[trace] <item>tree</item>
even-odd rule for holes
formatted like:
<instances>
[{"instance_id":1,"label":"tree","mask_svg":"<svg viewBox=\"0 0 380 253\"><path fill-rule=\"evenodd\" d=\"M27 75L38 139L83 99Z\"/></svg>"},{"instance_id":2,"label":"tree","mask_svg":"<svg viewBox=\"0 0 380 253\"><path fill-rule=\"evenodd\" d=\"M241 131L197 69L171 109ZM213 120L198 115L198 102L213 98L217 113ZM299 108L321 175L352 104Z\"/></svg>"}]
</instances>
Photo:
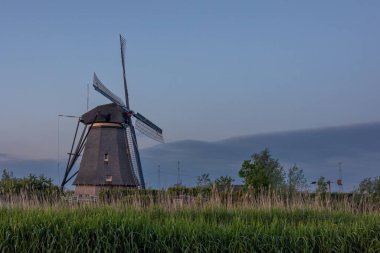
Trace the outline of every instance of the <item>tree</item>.
<instances>
[{"instance_id":1,"label":"tree","mask_svg":"<svg viewBox=\"0 0 380 253\"><path fill-rule=\"evenodd\" d=\"M358 191L361 193L376 194L380 194L380 177L377 177L373 179L371 178L367 178L363 179L359 185L359 187Z\"/></svg>"},{"instance_id":2,"label":"tree","mask_svg":"<svg viewBox=\"0 0 380 253\"><path fill-rule=\"evenodd\" d=\"M215 184L218 186L228 187L232 185L232 182L235 180L229 176L222 176L220 177L215 180Z\"/></svg>"},{"instance_id":3,"label":"tree","mask_svg":"<svg viewBox=\"0 0 380 253\"><path fill-rule=\"evenodd\" d=\"M294 165L293 167L289 169L288 174L288 186L289 190L293 192L296 191L301 191L306 189L307 187L307 181L304 175L303 170Z\"/></svg>"},{"instance_id":4,"label":"tree","mask_svg":"<svg viewBox=\"0 0 380 253\"><path fill-rule=\"evenodd\" d=\"M376 177L376 179L375 177L373 183L374 187L374 193L376 194L380 194L380 177Z\"/></svg>"},{"instance_id":5,"label":"tree","mask_svg":"<svg viewBox=\"0 0 380 253\"><path fill-rule=\"evenodd\" d=\"M269 187L278 189L284 185L284 176L283 169L278 160L271 157L270 151L266 148L262 152L253 154L251 160L245 160L242 165L241 169L239 171L239 176L243 178L246 185L250 185L256 188L267 188Z\"/></svg>"},{"instance_id":6,"label":"tree","mask_svg":"<svg viewBox=\"0 0 380 253\"><path fill-rule=\"evenodd\" d=\"M12 173L4 169L0 182L0 195L9 194L13 194L17 195L22 193L35 194L42 196L48 194L55 193L59 193L59 188L55 185L54 185L52 180L42 175L38 177L32 174L28 176L23 178L19 178L13 177Z\"/></svg>"},{"instance_id":7,"label":"tree","mask_svg":"<svg viewBox=\"0 0 380 253\"><path fill-rule=\"evenodd\" d=\"M210 177L208 173L206 173L202 174L203 175L197 177L197 185L199 186L206 187L204 186L209 186L211 185L211 181Z\"/></svg>"},{"instance_id":8,"label":"tree","mask_svg":"<svg viewBox=\"0 0 380 253\"><path fill-rule=\"evenodd\" d=\"M375 189L373 188L375 187L374 182L370 179L372 178L365 178L360 182L358 191L363 194L371 194L373 193Z\"/></svg>"},{"instance_id":9,"label":"tree","mask_svg":"<svg viewBox=\"0 0 380 253\"><path fill-rule=\"evenodd\" d=\"M13 176L12 174L14 173L7 171L5 168L2 173L1 181L2 179L2 181L6 180L10 180L14 177Z\"/></svg>"},{"instance_id":10,"label":"tree","mask_svg":"<svg viewBox=\"0 0 380 253\"><path fill-rule=\"evenodd\" d=\"M326 193L328 189L328 183L326 181L325 177L321 176L316 183L317 185L317 187L316 192L319 193Z\"/></svg>"}]
</instances>

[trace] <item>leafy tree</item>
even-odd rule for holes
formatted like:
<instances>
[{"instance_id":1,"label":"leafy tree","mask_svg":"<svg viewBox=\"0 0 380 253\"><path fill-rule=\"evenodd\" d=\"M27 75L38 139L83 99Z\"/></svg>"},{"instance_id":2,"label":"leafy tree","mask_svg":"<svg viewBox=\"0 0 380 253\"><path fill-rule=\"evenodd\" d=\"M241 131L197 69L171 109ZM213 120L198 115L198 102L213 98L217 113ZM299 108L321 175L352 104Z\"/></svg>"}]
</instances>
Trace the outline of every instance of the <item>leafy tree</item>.
<instances>
[{"instance_id":1,"label":"leafy tree","mask_svg":"<svg viewBox=\"0 0 380 253\"><path fill-rule=\"evenodd\" d=\"M321 176L316 183L317 185L317 187L316 192L319 193L326 193L328 190L328 183L326 181L325 177Z\"/></svg>"},{"instance_id":2,"label":"leafy tree","mask_svg":"<svg viewBox=\"0 0 380 253\"><path fill-rule=\"evenodd\" d=\"M242 165L239 171L239 176L243 178L246 185L250 185L257 188L269 188L267 187L276 188L281 188L284 184L284 176L283 169L278 160L271 157L270 151L266 148L262 152L253 154L251 160L245 160Z\"/></svg>"},{"instance_id":3,"label":"leafy tree","mask_svg":"<svg viewBox=\"0 0 380 253\"><path fill-rule=\"evenodd\" d=\"M374 180L374 193L379 194L380 194L380 177L376 177Z\"/></svg>"},{"instance_id":4,"label":"leafy tree","mask_svg":"<svg viewBox=\"0 0 380 253\"><path fill-rule=\"evenodd\" d=\"M32 174L27 177L21 178L17 178L13 177L12 173L4 169L0 182L0 195L9 194L14 194L16 195L22 193L33 194L37 194L41 195L53 193L59 193L59 188L53 184L52 180L47 178L42 175L38 177Z\"/></svg>"},{"instance_id":5,"label":"leafy tree","mask_svg":"<svg viewBox=\"0 0 380 253\"><path fill-rule=\"evenodd\" d=\"M222 176L220 177L215 180L215 184L218 186L222 186L227 187L231 186L234 180L234 179L229 176Z\"/></svg>"},{"instance_id":6,"label":"leafy tree","mask_svg":"<svg viewBox=\"0 0 380 253\"><path fill-rule=\"evenodd\" d=\"M2 181L7 180L11 180L13 177L12 172L10 172L5 169L4 169L2 173L1 181L2 179Z\"/></svg>"},{"instance_id":7,"label":"leafy tree","mask_svg":"<svg viewBox=\"0 0 380 253\"><path fill-rule=\"evenodd\" d=\"M359 187L358 191L361 193L376 194L380 194L380 177L377 177L373 179L371 178L367 178L363 179L359 185Z\"/></svg>"},{"instance_id":8,"label":"leafy tree","mask_svg":"<svg viewBox=\"0 0 380 253\"><path fill-rule=\"evenodd\" d=\"M372 178L365 178L360 182L358 191L363 194L365 193L370 194L374 193L375 188L375 184L374 183L371 179Z\"/></svg>"},{"instance_id":9,"label":"leafy tree","mask_svg":"<svg viewBox=\"0 0 380 253\"><path fill-rule=\"evenodd\" d=\"M204 187L209 186L211 186L211 181L210 177L208 173L206 173L202 174L203 175L197 177L197 185L200 186Z\"/></svg>"},{"instance_id":10,"label":"leafy tree","mask_svg":"<svg viewBox=\"0 0 380 253\"><path fill-rule=\"evenodd\" d=\"M307 181L304 175L303 170L294 165L293 167L289 169L288 174L288 184L289 190L293 192L296 191L301 191L306 189L307 187Z\"/></svg>"}]
</instances>

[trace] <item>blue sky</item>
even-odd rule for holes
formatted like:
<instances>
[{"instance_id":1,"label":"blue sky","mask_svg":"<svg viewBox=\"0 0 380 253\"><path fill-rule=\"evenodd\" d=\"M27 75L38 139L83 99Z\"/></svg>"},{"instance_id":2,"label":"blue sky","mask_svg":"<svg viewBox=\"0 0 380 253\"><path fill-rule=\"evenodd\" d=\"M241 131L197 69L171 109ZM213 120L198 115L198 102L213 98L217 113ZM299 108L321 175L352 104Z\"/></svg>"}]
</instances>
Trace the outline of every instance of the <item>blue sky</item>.
<instances>
[{"instance_id":1,"label":"blue sky","mask_svg":"<svg viewBox=\"0 0 380 253\"><path fill-rule=\"evenodd\" d=\"M0 153L23 159L53 159L65 157L72 137L75 123L69 119L60 119L60 149L57 145L58 125L57 113L80 115L86 111L86 90L94 71L109 88L119 95L123 92L118 40L118 33L125 34L127 41L127 75L132 109L142 113L163 128L167 141L192 140L215 141L244 135L379 121L380 67L380 14L380 2L376 1L193 1L189 2L171 1L144 2L140 1L61 1L2 1L0 9L0 104L1 112ZM91 108L108 101L91 89L90 98ZM141 136L140 141L142 148L155 144Z\"/></svg>"}]
</instances>

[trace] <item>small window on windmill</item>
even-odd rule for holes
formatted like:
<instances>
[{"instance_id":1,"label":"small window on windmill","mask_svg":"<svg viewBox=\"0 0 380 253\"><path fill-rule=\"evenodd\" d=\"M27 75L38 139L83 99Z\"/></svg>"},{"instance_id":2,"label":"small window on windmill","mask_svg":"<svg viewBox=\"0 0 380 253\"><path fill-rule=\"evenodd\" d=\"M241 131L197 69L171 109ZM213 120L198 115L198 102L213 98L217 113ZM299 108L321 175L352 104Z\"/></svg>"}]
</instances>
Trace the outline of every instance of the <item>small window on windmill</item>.
<instances>
[{"instance_id":1,"label":"small window on windmill","mask_svg":"<svg viewBox=\"0 0 380 253\"><path fill-rule=\"evenodd\" d=\"M107 175L105 180L107 184L108 183L112 183L112 175Z\"/></svg>"},{"instance_id":2,"label":"small window on windmill","mask_svg":"<svg viewBox=\"0 0 380 253\"><path fill-rule=\"evenodd\" d=\"M104 162L107 163L108 163L109 159L108 153L105 153L104 156Z\"/></svg>"}]
</instances>

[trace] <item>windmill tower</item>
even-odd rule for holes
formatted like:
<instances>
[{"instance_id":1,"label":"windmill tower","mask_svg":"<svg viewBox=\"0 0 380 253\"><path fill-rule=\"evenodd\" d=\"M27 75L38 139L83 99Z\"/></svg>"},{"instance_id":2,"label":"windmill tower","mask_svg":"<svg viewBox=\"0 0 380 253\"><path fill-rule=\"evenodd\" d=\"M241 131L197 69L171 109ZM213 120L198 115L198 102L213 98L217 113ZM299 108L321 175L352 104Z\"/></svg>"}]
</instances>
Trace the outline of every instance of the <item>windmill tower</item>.
<instances>
[{"instance_id":1,"label":"windmill tower","mask_svg":"<svg viewBox=\"0 0 380 253\"><path fill-rule=\"evenodd\" d=\"M127 84L125 70L125 40L120 34L120 45L125 95L125 102L109 90L99 79L94 72L93 86L96 90L110 100L112 103L98 106L84 114L79 118L66 169L61 185L62 190L70 180L76 176L73 184L75 185L75 194L79 196L96 196L101 189L120 188L138 188L145 189L145 185L136 136L135 128L145 135L160 142L163 142L162 130L145 117L139 113L136 113L130 109L129 104ZM71 173L76 162L83 152L83 156L78 171ZM78 134L80 123L84 125L82 133ZM133 125L133 117L136 121Z\"/></svg>"}]
</instances>

